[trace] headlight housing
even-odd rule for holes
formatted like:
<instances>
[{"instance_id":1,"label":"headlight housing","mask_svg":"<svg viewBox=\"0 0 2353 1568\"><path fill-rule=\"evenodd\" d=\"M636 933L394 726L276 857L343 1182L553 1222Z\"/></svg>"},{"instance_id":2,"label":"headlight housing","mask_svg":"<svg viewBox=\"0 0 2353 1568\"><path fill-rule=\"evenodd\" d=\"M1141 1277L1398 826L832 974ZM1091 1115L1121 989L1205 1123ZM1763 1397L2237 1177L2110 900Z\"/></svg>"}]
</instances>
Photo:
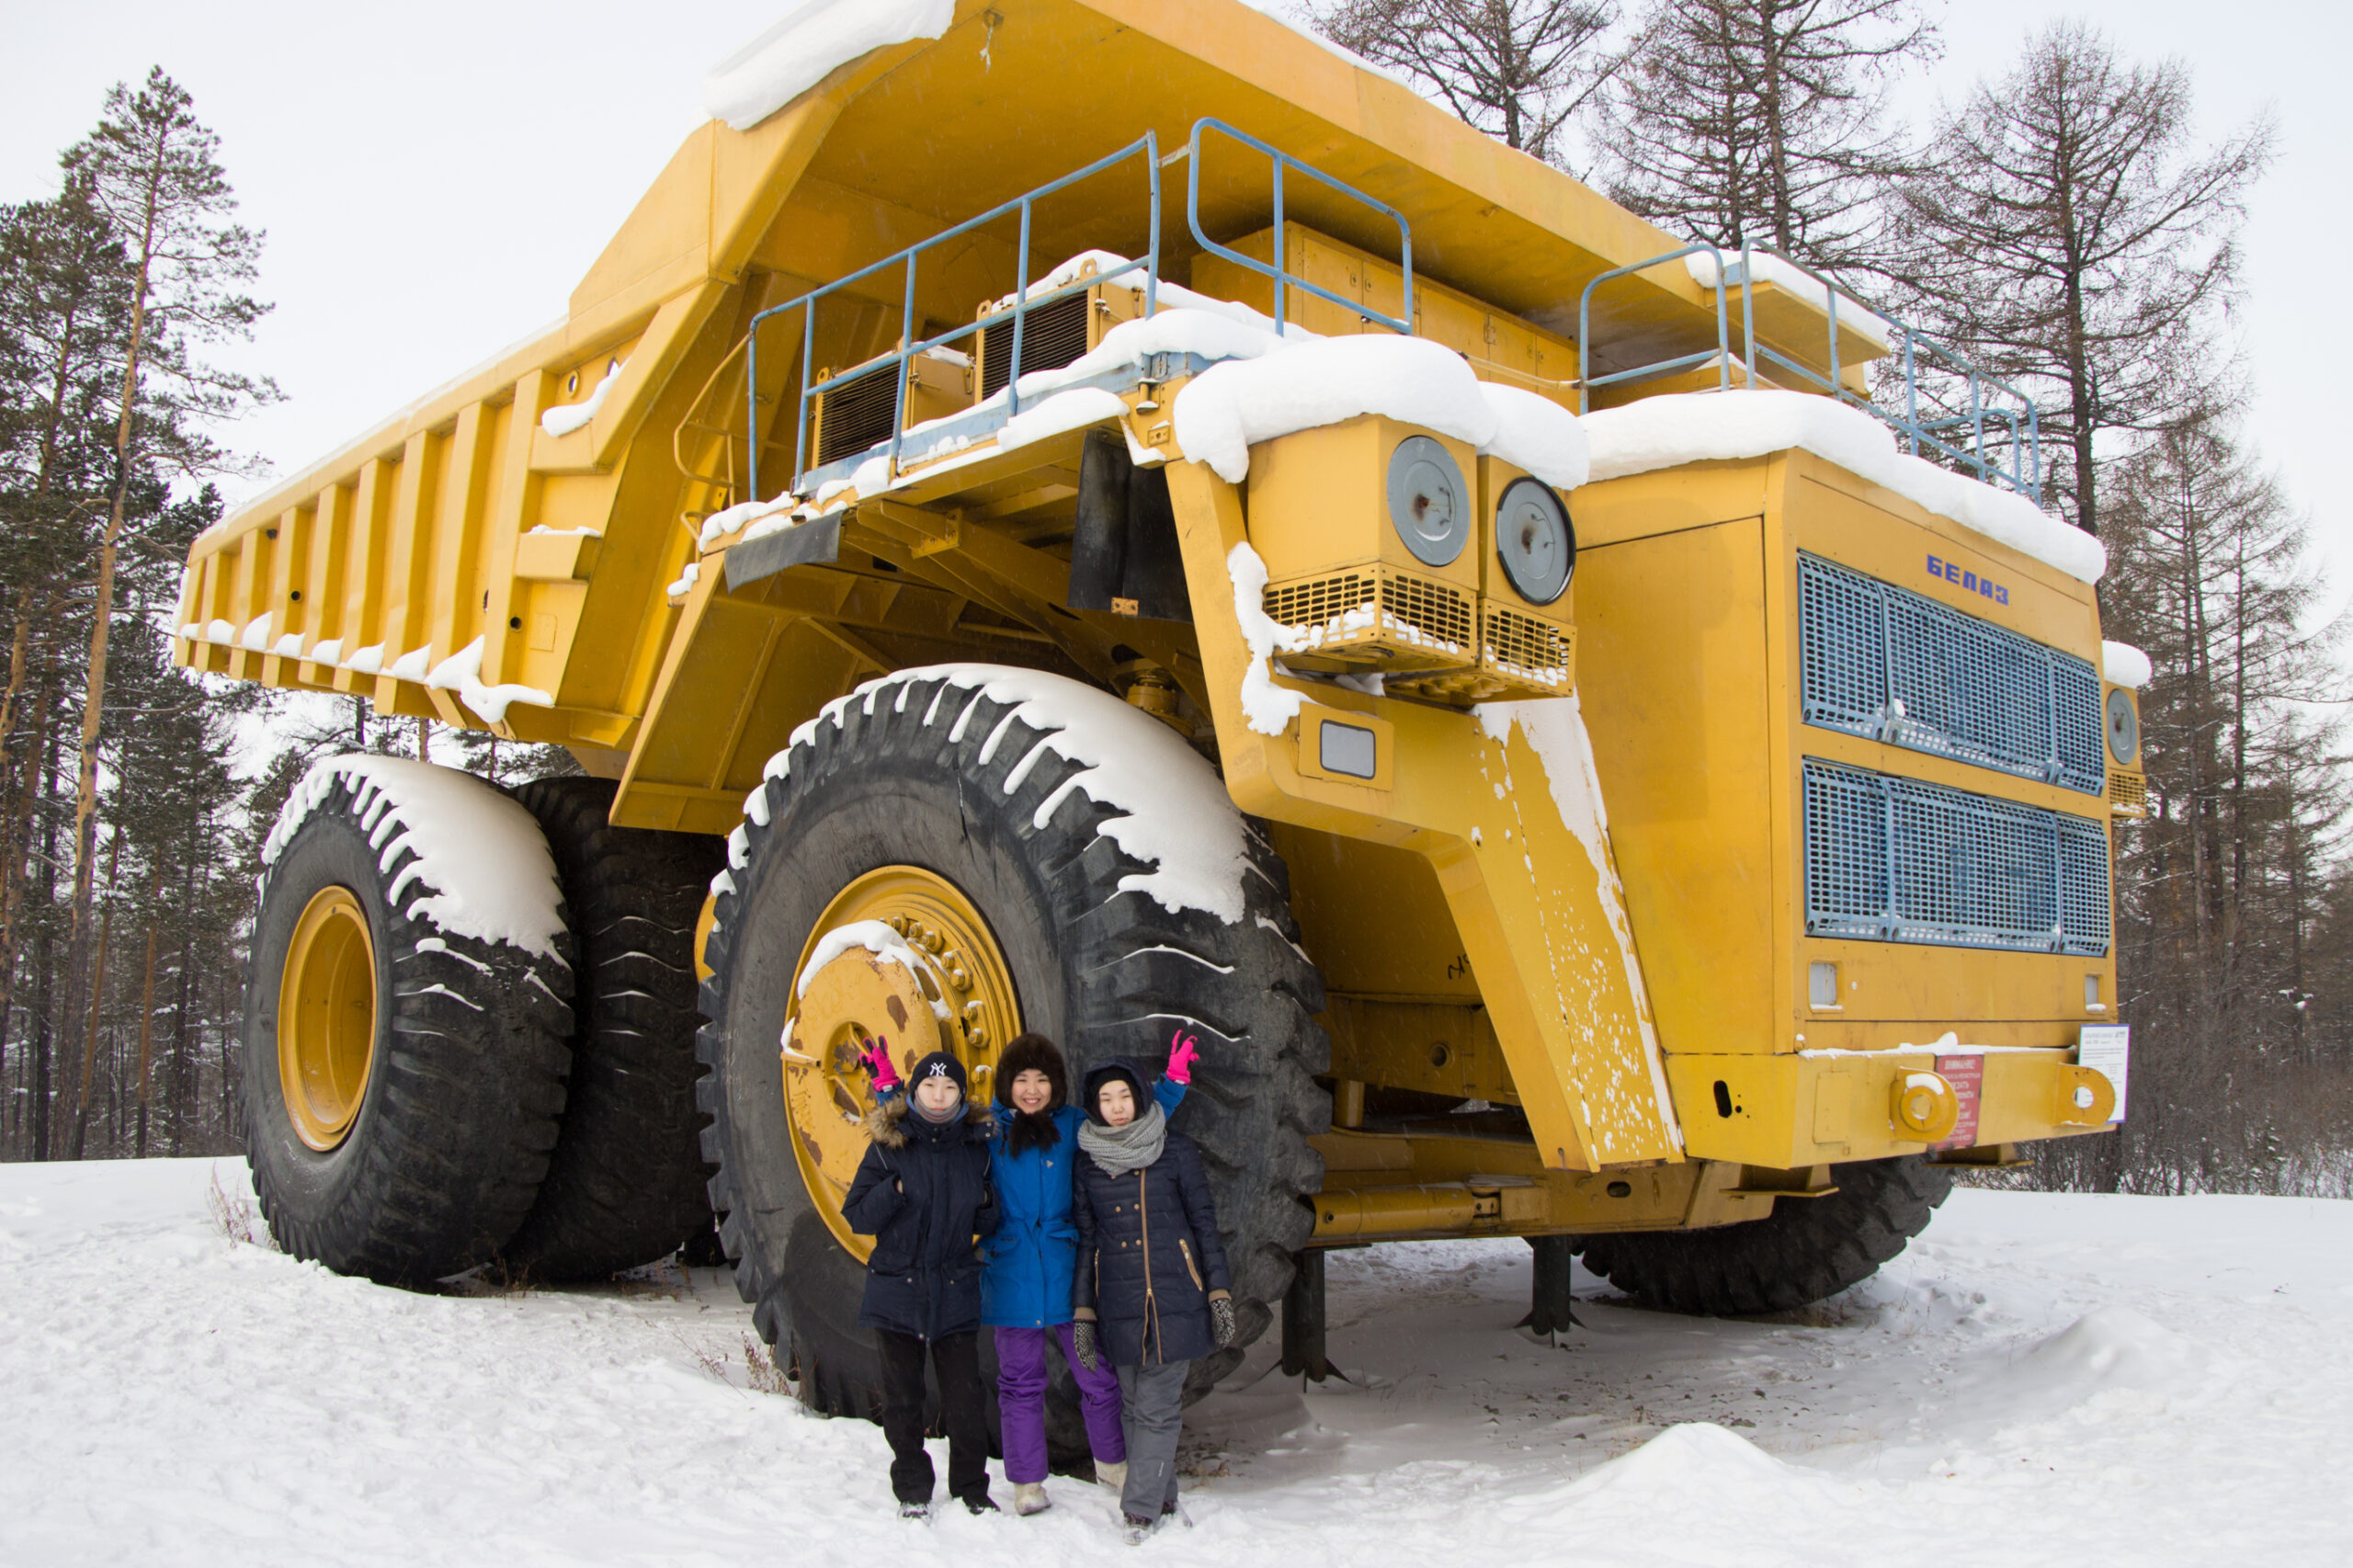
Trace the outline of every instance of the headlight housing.
<instances>
[{"instance_id":1,"label":"headlight housing","mask_svg":"<svg viewBox=\"0 0 2353 1568\"><path fill-rule=\"evenodd\" d=\"M2105 701L2105 722L2108 750L2116 766L2129 767L2136 765L2140 744L2137 708L2131 694L2122 687L2111 687Z\"/></svg>"},{"instance_id":2,"label":"headlight housing","mask_svg":"<svg viewBox=\"0 0 2353 1568\"><path fill-rule=\"evenodd\" d=\"M1460 556L1472 533L1472 507L1469 490L1456 460L1438 440L1426 436L1411 436L1397 444L1388 468L1387 491L1391 520L1401 540L1419 562L1435 568L1449 565Z\"/></svg>"},{"instance_id":3,"label":"headlight housing","mask_svg":"<svg viewBox=\"0 0 2353 1568\"><path fill-rule=\"evenodd\" d=\"M1549 605L1564 594L1574 571L1576 546L1572 520L1557 494L1536 479L1523 477L1510 483L1499 500L1495 526L1496 557L1506 577L1518 595L1532 605Z\"/></svg>"}]
</instances>

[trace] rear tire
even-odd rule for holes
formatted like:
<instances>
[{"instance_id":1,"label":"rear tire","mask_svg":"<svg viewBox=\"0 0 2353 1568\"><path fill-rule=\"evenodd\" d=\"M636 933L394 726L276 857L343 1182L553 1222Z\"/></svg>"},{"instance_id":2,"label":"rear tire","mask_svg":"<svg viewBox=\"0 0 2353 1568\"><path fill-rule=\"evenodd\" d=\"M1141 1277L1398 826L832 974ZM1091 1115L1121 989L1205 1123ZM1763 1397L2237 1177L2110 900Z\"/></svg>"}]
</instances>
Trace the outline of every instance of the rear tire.
<instances>
[{"instance_id":1,"label":"rear tire","mask_svg":"<svg viewBox=\"0 0 2353 1568\"><path fill-rule=\"evenodd\" d=\"M1836 1166L1836 1192L1826 1198L1779 1200L1766 1220L1689 1232L1633 1233L1588 1237L1581 1247L1586 1268L1647 1303L1698 1315L1736 1316L1792 1311L1826 1298L1866 1279L1925 1228L1953 1186L1951 1173L1915 1155Z\"/></svg>"},{"instance_id":2,"label":"rear tire","mask_svg":"<svg viewBox=\"0 0 2353 1568\"><path fill-rule=\"evenodd\" d=\"M696 1004L693 932L710 880L723 862L723 842L714 836L613 827L608 822L617 786L611 780L570 777L529 782L512 792L540 824L557 865L577 953L568 1094L555 1151L532 1208L500 1256L510 1276L550 1281L597 1279L667 1256L712 1226L699 1138L703 1120L694 1104Z\"/></svg>"},{"instance_id":3,"label":"rear tire","mask_svg":"<svg viewBox=\"0 0 2353 1568\"><path fill-rule=\"evenodd\" d=\"M1199 1029L1204 1058L1175 1124L1199 1142L1209 1172L1233 1278L1239 1330L1233 1346L1197 1364L1188 1389L1205 1392L1269 1324L1313 1221L1304 1200L1321 1187L1322 1162L1305 1139L1329 1126L1329 1098L1312 1080L1328 1065L1328 1040L1312 1018L1324 1006L1321 978L1295 946L1284 867L1259 832L1248 831L1244 917L1231 925L1196 908L1175 914L1121 881L1153 869L1099 830L1123 812L1062 786L1083 767L1040 744L1047 733L1011 715L1014 706L927 671L834 703L772 763L719 883L718 923L708 942L700 1045L712 1200L740 1289L762 1334L790 1357L804 1402L827 1414L878 1415L883 1381L874 1335L856 1324L865 1270L832 1234L796 1168L777 1044L798 956L835 892L881 866L916 865L950 881L982 912L1014 978L1023 1027L1058 1040L1078 1077L1091 1062L1125 1054L1156 1069L1177 1021ZM1065 1461L1086 1453L1067 1370L1050 1357L1057 1375L1049 1404L1049 1441ZM1073 682L1106 727L1159 722ZM1224 794L1204 768L1203 788Z\"/></svg>"},{"instance_id":4,"label":"rear tire","mask_svg":"<svg viewBox=\"0 0 2353 1568\"><path fill-rule=\"evenodd\" d=\"M534 954L506 941L487 942L444 928L425 910L413 872L417 853L387 816L385 796L363 797L350 778L337 774L277 853L262 880L244 1006L241 1113L255 1187L277 1244L288 1254L386 1283L424 1284L488 1261L521 1221L545 1173L563 1101L570 1028L568 942L558 936L553 954ZM297 1131L279 1072L280 984L295 930L313 898L335 886L350 890L363 913L374 960L372 1059L347 1128L332 1148L316 1148ZM537 835L537 828L500 797L483 812L491 827Z\"/></svg>"}]
</instances>

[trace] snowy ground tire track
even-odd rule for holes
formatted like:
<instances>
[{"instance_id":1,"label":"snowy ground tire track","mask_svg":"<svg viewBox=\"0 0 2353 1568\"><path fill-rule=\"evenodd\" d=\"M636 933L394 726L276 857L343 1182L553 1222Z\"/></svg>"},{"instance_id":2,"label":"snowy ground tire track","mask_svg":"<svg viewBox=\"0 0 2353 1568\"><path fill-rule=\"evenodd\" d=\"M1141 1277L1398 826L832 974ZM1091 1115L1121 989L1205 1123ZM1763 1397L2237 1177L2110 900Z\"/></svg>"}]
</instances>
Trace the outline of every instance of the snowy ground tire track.
<instances>
[{"instance_id":1,"label":"snowy ground tire track","mask_svg":"<svg viewBox=\"0 0 2353 1568\"><path fill-rule=\"evenodd\" d=\"M406 904L392 897L416 852L401 842L380 853L357 812L353 782L336 779L284 845L264 875L245 996L241 1114L257 1198L280 1248L338 1271L392 1283L424 1284L487 1261L523 1220L547 1171L564 1100L572 1022L569 937L558 936L546 954L458 934L435 921L411 886ZM331 884L350 888L365 909L376 949L376 1047L366 1089L347 1137L325 1153L312 1149L293 1132L276 1065L278 990L290 940L310 899Z\"/></svg>"},{"instance_id":2,"label":"snowy ground tire track","mask_svg":"<svg viewBox=\"0 0 2353 1568\"><path fill-rule=\"evenodd\" d=\"M1920 1233L1952 1189L1952 1174L1912 1156L1834 1166L1836 1192L1827 1198L1779 1201L1766 1221L1682 1233L1640 1233L1588 1237L1581 1248L1586 1267L1631 1295L1670 1310L1712 1315L1742 1315L1791 1311L1824 1299L1870 1277Z\"/></svg>"},{"instance_id":3,"label":"snowy ground tire track","mask_svg":"<svg viewBox=\"0 0 2353 1568\"><path fill-rule=\"evenodd\" d=\"M1202 1058L1194 1093L1176 1120L1207 1152L1239 1301L1238 1344L1196 1369L1197 1392L1205 1391L1270 1323L1313 1221L1304 1200L1321 1187L1321 1162L1304 1140L1329 1125L1329 1102L1311 1078L1325 1068L1329 1043L1312 1017L1324 1005L1321 979L1294 946L1285 870L1260 832L1249 830L1244 918L1230 924L1199 908L1173 913L1142 887L1120 888L1149 869L1102 830L1121 812L1065 785L1084 766L1038 744L1046 734L1021 717L993 749L987 743L1017 706L941 677L914 678L833 707L773 763L745 825L739 862L721 882L699 1046L713 1203L738 1284L763 1334L790 1355L806 1401L828 1414L877 1414L881 1375L870 1335L855 1325L862 1270L833 1240L801 1187L782 1105L776 1043L797 958L824 904L854 878L884 864L921 864L952 880L983 909L1015 978L1025 1026L1059 1040L1079 1075L1090 1062L1121 1053L1157 1068L1179 1023L1199 1033ZM1084 1453L1073 1388L1057 1385L1050 1427L1059 1453Z\"/></svg>"},{"instance_id":4,"label":"snowy ground tire track","mask_svg":"<svg viewBox=\"0 0 2353 1568\"><path fill-rule=\"evenodd\" d=\"M552 1161L530 1212L501 1253L502 1264L517 1278L548 1281L595 1279L665 1256L711 1224L699 1135L704 1119L695 1106L697 998L692 937L710 880L723 863L723 843L709 835L613 827L608 820L617 785L608 779L569 778L533 781L513 792L543 827L562 881L577 955L569 1091Z\"/></svg>"}]
</instances>

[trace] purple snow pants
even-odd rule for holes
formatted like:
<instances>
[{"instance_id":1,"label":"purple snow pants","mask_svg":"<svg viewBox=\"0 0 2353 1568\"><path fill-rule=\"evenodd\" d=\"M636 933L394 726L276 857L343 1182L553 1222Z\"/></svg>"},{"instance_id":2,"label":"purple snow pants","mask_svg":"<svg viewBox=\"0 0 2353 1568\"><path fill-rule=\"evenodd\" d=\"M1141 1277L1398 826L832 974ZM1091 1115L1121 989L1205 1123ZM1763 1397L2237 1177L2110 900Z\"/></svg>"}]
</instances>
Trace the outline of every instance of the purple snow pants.
<instances>
[{"instance_id":1,"label":"purple snow pants","mask_svg":"<svg viewBox=\"0 0 2353 1568\"><path fill-rule=\"evenodd\" d=\"M1080 1363L1074 1346L1073 1324L1065 1324L1050 1328L996 1327L993 1330L999 1366L998 1388L1002 1446L1006 1480L1015 1484L1042 1483L1048 1475L1048 1451L1042 1407L1049 1380L1048 1346L1058 1337L1061 1350L1077 1382L1092 1456L1102 1463L1123 1463L1126 1456L1118 1380L1107 1358L1098 1357L1098 1369L1090 1373Z\"/></svg>"}]
</instances>

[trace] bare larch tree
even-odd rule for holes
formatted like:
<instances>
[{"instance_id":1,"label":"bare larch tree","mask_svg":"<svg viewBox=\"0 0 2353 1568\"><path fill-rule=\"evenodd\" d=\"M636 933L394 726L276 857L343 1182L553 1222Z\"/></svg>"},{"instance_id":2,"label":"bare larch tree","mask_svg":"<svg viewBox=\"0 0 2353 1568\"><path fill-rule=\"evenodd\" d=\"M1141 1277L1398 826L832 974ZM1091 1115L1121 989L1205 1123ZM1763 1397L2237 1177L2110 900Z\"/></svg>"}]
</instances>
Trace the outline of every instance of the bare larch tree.
<instances>
[{"instance_id":1,"label":"bare larch tree","mask_svg":"<svg viewBox=\"0 0 2353 1568\"><path fill-rule=\"evenodd\" d=\"M1888 89L1904 71L1935 59L1939 46L1917 0L1655 0L1641 20L1633 61L1597 101L1593 139L1602 180L1613 199L1679 234L1729 247L1751 242L1815 267L1873 269L1881 260L1885 186L1906 168L1904 131L1886 117Z\"/></svg>"},{"instance_id":2,"label":"bare larch tree","mask_svg":"<svg viewBox=\"0 0 2353 1568\"><path fill-rule=\"evenodd\" d=\"M1342 0L1313 8L1313 21L1328 37L1369 59L1401 71L1433 93L1461 119L1515 148L1551 162L1563 157L1562 131L1625 62L1624 51L1607 47L1619 13L1614 0Z\"/></svg>"},{"instance_id":3,"label":"bare larch tree","mask_svg":"<svg viewBox=\"0 0 2353 1568\"><path fill-rule=\"evenodd\" d=\"M1913 310L1988 369L2022 381L2044 410L2043 436L2055 497L2086 531L2102 531L2096 468L2102 436L2147 436L2176 424L2207 401L2230 362L2214 329L2234 283L2245 194L2270 160L2273 136L2268 118L2210 147L2192 147L2190 76L2178 61L2144 66L2123 60L2098 31L2065 21L2035 36L2011 74L1976 88L1943 116L1919 176L1904 184L1904 244Z\"/></svg>"}]
</instances>

